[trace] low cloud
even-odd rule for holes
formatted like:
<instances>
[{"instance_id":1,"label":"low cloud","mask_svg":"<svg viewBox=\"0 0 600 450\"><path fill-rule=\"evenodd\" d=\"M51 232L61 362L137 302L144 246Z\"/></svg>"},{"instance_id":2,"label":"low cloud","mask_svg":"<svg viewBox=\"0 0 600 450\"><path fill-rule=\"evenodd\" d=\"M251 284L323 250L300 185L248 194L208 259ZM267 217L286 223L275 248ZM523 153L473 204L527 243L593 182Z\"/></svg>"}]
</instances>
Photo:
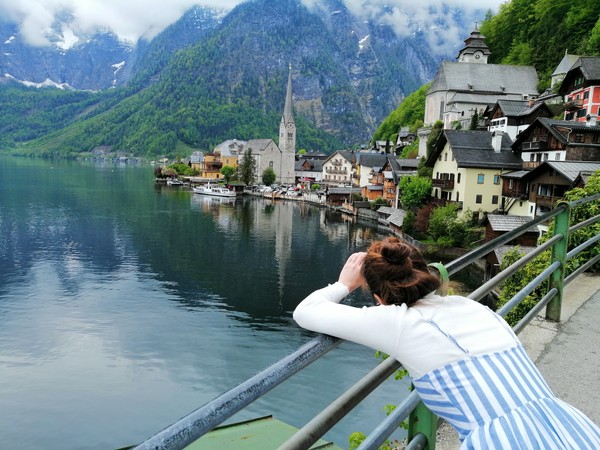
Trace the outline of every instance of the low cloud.
<instances>
[{"instance_id":1,"label":"low cloud","mask_svg":"<svg viewBox=\"0 0 600 450\"><path fill-rule=\"evenodd\" d=\"M125 3L121 0L18 0L0 0L0 17L4 17L21 24L20 32L28 44L39 46L50 45L50 31L57 20L64 24L59 39L65 41L68 36L91 33L98 30L110 30L123 39L135 42L141 37L151 38L175 21L188 9L197 4L222 9L232 9L243 0L129 0ZM398 35L408 35L422 30L432 49L439 54L446 54L464 39L463 24L456 21L452 13L459 9L471 15L463 15L463 23L480 21L482 12L488 9L496 10L503 0L447 0L442 8L438 0L342 0L355 16L391 26ZM308 7L316 7L318 0L300 0Z\"/></svg>"}]
</instances>

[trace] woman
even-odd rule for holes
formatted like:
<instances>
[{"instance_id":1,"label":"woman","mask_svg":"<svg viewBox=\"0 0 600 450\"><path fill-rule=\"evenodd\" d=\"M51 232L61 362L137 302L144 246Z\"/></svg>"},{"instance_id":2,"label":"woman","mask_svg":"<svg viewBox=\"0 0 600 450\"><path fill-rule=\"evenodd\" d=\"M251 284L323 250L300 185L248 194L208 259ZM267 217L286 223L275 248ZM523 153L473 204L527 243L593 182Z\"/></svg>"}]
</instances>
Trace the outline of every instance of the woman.
<instances>
[{"instance_id":1,"label":"woman","mask_svg":"<svg viewBox=\"0 0 600 450\"><path fill-rule=\"evenodd\" d=\"M600 449L600 429L579 411L554 396L511 329L502 318L483 305L462 296L439 296L433 292L441 286L438 276L429 272L428 267L418 250L396 238L388 238L373 243L367 251L350 255L336 283L314 292L299 304L294 313L294 318L301 327L359 343L384 352L397 359L411 375L413 383L423 402L435 413L449 422L457 431L462 442L461 449ZM380 306L358 308L338 303L346 296L361 285L370 291Z\"/></svg>"}]
</instances>

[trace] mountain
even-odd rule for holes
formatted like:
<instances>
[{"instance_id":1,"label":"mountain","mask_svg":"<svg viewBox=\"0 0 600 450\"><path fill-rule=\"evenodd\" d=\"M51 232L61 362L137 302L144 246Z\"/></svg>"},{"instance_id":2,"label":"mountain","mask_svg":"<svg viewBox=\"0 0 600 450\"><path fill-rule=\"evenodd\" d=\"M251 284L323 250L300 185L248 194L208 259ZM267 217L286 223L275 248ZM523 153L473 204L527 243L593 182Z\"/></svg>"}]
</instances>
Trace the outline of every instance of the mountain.
<instances>
[{"instance_id":1,"label":"mountain","mask_svg":"<svg viewBox=\"0 0 600 450\"><path fill-rule=\"evenodd\" d=\"M37 86L42 85L71 89L99 91L127 84L136 76L146 78L156 74L158 68L167 64L169 59L176 51L199 41L219 24L223 11L201 7L194 7L185 13L180 20L165 29L161 34L151 41L141 39L135 44L121 40L111 32L97 32L92 35L75 35L71 32L65 32L69 22L68 15L56 21L53 28L45 34L51 45L45 46L33 46L28 44L19 32L18 24L0 21L0 73L6 78L13 79L27 85Z\"/></svg>"},{"instance_id":2,"label":"mountain","mask_svg":"<svg viewBox=\"0 0 600 450\"><path fill-rule=\"evenodd\" d=\"M367 142L378 125L407 95L432 78L438 63L425 41L424 34L418 31L400 38L387 24L355 18L340 0L321 0L316 8L308 9L296 0L255 0L242 3L225 16L194 9L149 42L141 42L134 48L123 48L101 64L108 74L103 77L103 85L118 88L83 99L71 97L73 117L64 114L51 135L45 127L35 126L39 111L27 109L28 120L21 123L32 128L20 136L28 136L27 152L65 155L89 151L106 146L116 151L139 155L173 154L199 148L206 150L225 139L276 138L283 105L288 68L292 70L295 112L298 128L298 148L326 151ZM22 145L27 139L16 139L0 124L4 145ZM31 64L38 83L44 80L43 64ZM23 80L28 79L24 65L21 73L13 63L11 76ZM63 75L54 79L81 88L85 85ZM63 73L91 73L76 63L68 72L62 63ZM17 88L11 83L10 88L0 89L0 97L13 95ZM0 103L0 118L9 118L12 113ZM13 30L1 35L4 43L15 35ZM122 58L125 63L116 74L114 66ZM7 67L4 57L0 57L2 67Z\"/></svg>"}]
</instances>

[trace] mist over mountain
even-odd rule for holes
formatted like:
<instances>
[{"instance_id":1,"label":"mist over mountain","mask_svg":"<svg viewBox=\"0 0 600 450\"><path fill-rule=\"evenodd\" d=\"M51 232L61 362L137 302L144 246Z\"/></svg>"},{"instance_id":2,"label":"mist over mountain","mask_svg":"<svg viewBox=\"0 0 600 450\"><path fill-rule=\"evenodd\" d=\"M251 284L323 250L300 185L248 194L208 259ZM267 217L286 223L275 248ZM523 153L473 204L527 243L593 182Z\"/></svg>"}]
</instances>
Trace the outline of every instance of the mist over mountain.
<instances>
[{"instance_id":1,"label":"mist over mountain","mask_svg":"<svg viewBox=\"0 0 600 450\"><path fill-rule=\"evenodd\" d=\"M282 112L288 69L291 65L295 114L299 125L298 148L330 151L336 146L349 146L367 142L378 125L407 95L432 78L441 59L429 47L430 38L423 30L400 35L388 23L360 18L350 12L342 0L322 0L309 9L302 2L291 0L255 0L241 3L227 14L211 9L195 7L149 42L141 40L135 45L124 43L110 33L100 33L67 46L63 34L53 47L30 47L20 40L16 24L0 23L0 68L4 80L39 83L47 80L74 89L113 92L78 101L71 120L65 114L52 135L36 134L35 113L28 112L32 130L21 134L31 138L33 147L42 147L46 153L66 153L88 152L99 146L109 146L112 150L142 155L172 153L179 149L209 149L223 139L277 138L279 119ZM461 10L452 10L453 22L463 21ZM10 134L4 136L3 145L11 145ZM11 115L0 106L0 116ZM466 24L464 36L468 35L471 25ZM8 92L0 89L0 98Z\"/></svg>"}]
</instances>

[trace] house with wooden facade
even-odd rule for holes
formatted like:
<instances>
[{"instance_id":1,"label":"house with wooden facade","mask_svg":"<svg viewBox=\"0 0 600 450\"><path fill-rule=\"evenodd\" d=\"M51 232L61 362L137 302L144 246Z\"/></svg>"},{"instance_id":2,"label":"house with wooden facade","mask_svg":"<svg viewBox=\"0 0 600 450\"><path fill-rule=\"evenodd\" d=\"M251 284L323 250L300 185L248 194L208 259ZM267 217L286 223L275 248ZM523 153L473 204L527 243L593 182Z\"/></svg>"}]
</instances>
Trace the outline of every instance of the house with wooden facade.
<instances>
[{"instance_id":1,"label":"house with wooden facade","mask_svg":"<svg viewBox=\"0 0 600 450\"><path fill-rule=\"evenodd\" d=\"M549 107L543 102L538 102L531 99L529 100L498 100L493 106L486 108L483 115L488 126L488 131L494 132L498 131L506 133L514 141L520 132L526 129L539 117L551 118L553 114Z\"/></svg>"},{"instance_id":2,"label":"house with wooden facade","mask_svg":"<svg viewBox=\"0 0 600 450\"><path fill-rule=\"evenodd\" d=\"M521 169L521 160L512 151L511 145L512 141L506 133L492 133L488 131L453 130L444 130L437 143L426 162L426 166L433 169L433 179L432 202L440 204L456 201L463 212L470 210L475 214L496 211L500 206L500 200L502 192L501 183L501 177L504 173Z\"/></svg>"},{"instance_id":3,"label":"house with wooden facade","mask_svg":"<svg viewBox=\"0 0 600 450\"><path fill-rule=\"evenodd\" d=\"M579 57L565 75L558 92L565 97L565 120L581 122L589 121L591 118L600 116L600 57Z\"/></svg>"},{"instance_id":4,"label":"house with wooden facade","mask_svg":"<svg viewBox=\"0 0 600 450\"><path fill-rule=\"evenodd\" d=\"M585 182L586 176L600 169L600 161L591 162L589 161L547 161L530 171L522 178L522 182L528 186L528 199L530 207L529 216L536 216L547 212L554 208L559 201L563 199L565 193L569 190L576 186L576 182Z\"/></svg>"},{"instance_id":5,"label":"house with wooden facade","mask_svg":"<svg viewBox=\"0 0 600 450\"><path fill-rule=\"evenodd\" d=\"M512 146L514 152L521 157L523 164L523 169L530 170L547 161L600 161L600 125L589 121L585 123L552 119L540 117L529 127L520 133Z\"/></svg>"}]
</instances>

